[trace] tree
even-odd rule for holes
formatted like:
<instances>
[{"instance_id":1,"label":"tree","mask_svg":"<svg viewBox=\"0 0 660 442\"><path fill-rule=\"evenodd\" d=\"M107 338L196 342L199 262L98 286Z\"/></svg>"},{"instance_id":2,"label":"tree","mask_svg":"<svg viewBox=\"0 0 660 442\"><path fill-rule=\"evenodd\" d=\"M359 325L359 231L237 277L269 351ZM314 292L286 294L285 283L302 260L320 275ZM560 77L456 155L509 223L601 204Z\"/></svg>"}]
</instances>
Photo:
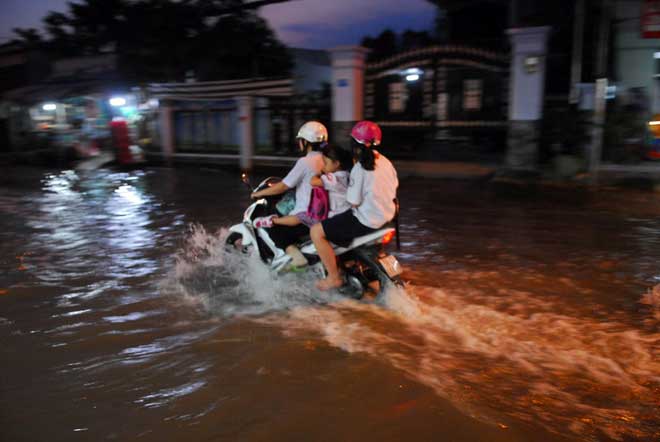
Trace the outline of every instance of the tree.
<instances>
[{"instance_id":1,"label":"tree","mask_svg":"<svg viewBox=\"0 0 660 442\"><path fill-rule=\"evenodd\" d=\"M435 41L428 31L422 31L406 30L400 35L398 35L390 29L387 29L376 37L364 37L361 43L362 46L371 50L368 56L368 61L373 61L383 59L399 53L414 49L426 47L434 43Z\"/></svg>"},{"instance_id":2,"label":"tree","mask_svg":"<svg viewBox=\"0 0 660 442\"><path fill-rule=\"evenodd\" d=\"M428 31L419 31L407 30L402 33L400 40L400 51L406 51L426 47L432 44L434 40L431 36Z\"/></svg>"},{"instance_id":3,"label":"tree","mask_svg":"<svg viewBox=\"0 0 660 442\"><path fill-rule=\"evenodd\" d=\"M508 25L510 6L515 0L426 0L438 7L435 24L435 32L437 40L455 42L467 44L473 44L484 47L500 47L505 44L504 31ZM531 4L536 2L527 1Z\"/></svg>"},{"instance_id":4,"label":"tree","mask_svg":"<svg viewBox=\"0 0 660 442\"><path fill-rule=\"evenodd\" d=\"M40 45L43 41L41 36L35 28L13 28L12 31L21 39L13 41L20 43L24 46L30 48L35 47Z\"/></svg>"},{"instance_id":5,"label":"tree","mask_svg":"<svg viewBox=\"0 0 660 442\"><path fill-rule=\"evenodd\" d=\"M371 50L368 56L369 61L382 59L394 55L398 50L397 34L389 29L385 29L381 34L374 38L368 37L363 38L361 45Z\"/></svg>"},{"instance_id":6,"label":"tree","mask_svg":"<svg viewBox=\"0 0 660 442\"><path fill-rule=\"evenodd\" d=\"M253 10L256 6L289 0L263 0L247 3L243 0L84 0L70 3L67 13L51 12L43 19L49 38L41 45L57 57L99 54L113 52L117 54L121 71L127 79L138 81L182 81L187 71L195 71L198 79L224 79L242 77L284 75L289 72L291 65L290 57L284 45L278 41L270 28ZM24 41L32 35L25 34L21 36Z\"/></svg>"}]
</instances>

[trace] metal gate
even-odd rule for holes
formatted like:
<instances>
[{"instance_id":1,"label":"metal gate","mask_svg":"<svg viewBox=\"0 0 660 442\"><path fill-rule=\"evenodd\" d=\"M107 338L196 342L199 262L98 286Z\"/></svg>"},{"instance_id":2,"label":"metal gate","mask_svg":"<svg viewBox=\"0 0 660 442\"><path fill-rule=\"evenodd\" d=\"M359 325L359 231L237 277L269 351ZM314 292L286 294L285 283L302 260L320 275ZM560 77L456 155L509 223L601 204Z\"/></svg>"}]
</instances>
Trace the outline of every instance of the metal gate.
<instances>
[{"instance_id":1,"label":"metal gate","mask_svg":"<svg viewBox=\"0 0 660 442\"><path fill-rule=\"evenodd\" d=\"M257 104L255 112L256 131L257 135L256 150L257 154L294 156L298 154L296 142L297 131L304 122L314 120L322 122L331 131L331 110L329 98L325 97L316 97L312 100L307 97L293 96L295 97L282 97L270 98Z\"/></svg>"},{"instance_id":2,"label":"metal gate","mask_svg":"<svg viewBox=\"0 0 660 442\"><path fill-rule=\"evenodd\" d=\"M233 100L229 100L224 103L214 103L205 107L194 105L178 109L174 112L175 134L175 141L178 151L183 152L212 153L239 153L238 112Z\"/></svg>"},{"instance_id":3,"label":"metal gate","mask_svg":"<svg viewBox=\"0 0 660 442\"><path fill-rule=\"evenodd\" d=\"M448 45L430 47L407 52L367 65L365 79L365 117L379 123L384 131L383 151L391 157L444 160L498 160L505 150L506 143L509 55L471 47Z\"/></svg>"}]
</instances>

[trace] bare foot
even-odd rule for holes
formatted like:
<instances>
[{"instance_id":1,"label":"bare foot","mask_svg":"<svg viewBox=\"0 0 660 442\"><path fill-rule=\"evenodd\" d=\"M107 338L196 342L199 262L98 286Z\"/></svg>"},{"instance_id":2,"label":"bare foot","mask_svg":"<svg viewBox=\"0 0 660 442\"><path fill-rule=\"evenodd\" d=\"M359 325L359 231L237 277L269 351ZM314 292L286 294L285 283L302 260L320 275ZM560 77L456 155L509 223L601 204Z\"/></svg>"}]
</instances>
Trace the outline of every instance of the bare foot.
<instances>
[{"instance_id":1,"label":"bare foot","mask_svg":"<svg viewBox=\"0 0 660 442\"><path fill-rule=\"evenodd\" d=\"M337 288L341 287L343 284L343 280L340 278L326 278L317 282L316 285L317 288L322 291L326 291Z\"/></svg>"}]
</instances>

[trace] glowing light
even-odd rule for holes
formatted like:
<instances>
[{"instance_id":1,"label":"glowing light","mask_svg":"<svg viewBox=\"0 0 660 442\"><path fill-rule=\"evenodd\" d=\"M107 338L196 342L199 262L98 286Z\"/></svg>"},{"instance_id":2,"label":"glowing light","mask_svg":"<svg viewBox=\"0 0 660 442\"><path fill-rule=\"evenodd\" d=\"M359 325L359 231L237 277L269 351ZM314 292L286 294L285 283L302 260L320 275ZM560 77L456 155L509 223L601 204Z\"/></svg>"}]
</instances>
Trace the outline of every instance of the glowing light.
<instances>
[{"instance_id":1,"label":"glowing light","mask_svg":"<svg viewBox=\"0 0 660 442\"><path fill-rule=\"evenodd\" d=\"M419 80L420 77L419 74L410 74L406 76L406 81L413 82Z\"/></svg>"},{"instance_id":2,"label":"glowing light","mask_svg":"<svg viewBox=\"0 0 660 442\"><path fill-rule=\"evenodd\" d=\"M424 72L420 69L415 67L411 68L409 68L403 71L402 73L405 75L409 75L414 74L420 75Z\"/></svg>"},{"instance_id":3,"label":"glowing light","mask_svg":"<svg viewBox=\"0 0 660 442\"><path fill-rule=\"evenodd\" d=\"M654 58L656 59L660 59L660 52L654 52Z\"/></svg>"},{"instance_id":4,"label":"glowing light","mask_svg":"<svg viewBox=\"0 0 660 442\"><path fill-rule=\"evenodd\" d=\"M52 111L56 110L57 107L56 104L52 103L47 103L43 105L42 108L45 111Z\"/></svg>"},{"instance_id":5,"label":"glowing light","mask_svg":"<svg viewBox=\"0 0 660 442\"><path fill-rule=\"evenodd\" d=\"M660 125L660 121L654 120L655 121L650 121L648 124L652 126L659 125Z\"/></svg>"},{"instance_id":6,"label":"glowing light","mask_svg":"<svg viewBox=\"0 0 660 442\"><path fill-rule=\"evenodd\" d=\"M139 205L145 202L141 197L138 190L132 186L127 184L124 184L115 190L115 194L116 193L125 199L129 202L135 205Z\"/></svg>"},{"instance_id":7,"label":"glowing light","mask_svg":"<svg viewBox=\"0 0 660 442\"><path fill-rule=\"evenodd\" d=\"M126 99L122 97L112 97L109 101L110 105L116 107L120 107L125 105L126 103Z\"/></svg>"},{"instance_id":8,"label":"glowing light","mask_svg":"<svg viewBox=\"0 0 660 442\"><path fill-rule=\"evenodd\" d=\"M384 244L385 245L390 243L394 237L395 235L395 231L393 230L384 235L382 239L382 244Z\"/></svg>"},{"instance_id":9,"label":"glowing light","mask_svg":"<svg viewBox=\"0 0 660 442\"><path fill-rule=\"evenodd\" d=\"M137 109L133 106L122 106L121 108L120 106L120 111L125 117L130 118L135 118L137 115Z\"/></svg>"}]
</instances>

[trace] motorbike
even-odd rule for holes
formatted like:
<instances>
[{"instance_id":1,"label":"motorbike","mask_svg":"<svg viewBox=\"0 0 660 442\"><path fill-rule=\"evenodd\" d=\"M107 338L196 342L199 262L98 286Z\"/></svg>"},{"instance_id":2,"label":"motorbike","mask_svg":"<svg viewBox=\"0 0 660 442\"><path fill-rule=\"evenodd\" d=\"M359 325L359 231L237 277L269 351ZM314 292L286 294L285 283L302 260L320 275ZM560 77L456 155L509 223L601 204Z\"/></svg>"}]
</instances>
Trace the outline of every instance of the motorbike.
<instances>
[{"instance_id":1,"label":"motorbike","mask_svg":"<svg viewBox=\"0 0 660 442\"><path fill-rule=\"evenodd\" d=\"M344 285L338 290L342 294L358 300L370 293L376 296L382 293L390 286L403 286L401 278L402 268L395 256L387 253L384 248L396 237L396 243L399 248L398 223L398 201L394 200L397 208L393 227L385 227L367 235L355 238L348 247L333 246L341 270L344 276ZM257 252L264 263L275 274L286 272L290 267L291 257L275 245L268 233L268 229L255 227L253 222L256 218L273 214L285 215L278 210L278 203L284 198L293 198L293 190L288 194L267 197L254 201L244 212L242 222L230 227L226 243L228 249L248 253ZM309 263L306 269L324 278L327 273L323 265L312 241L307 237L301 240L297 246ZM281 181L279 177L268 177L253 189L246 174L242 174L242 179L252 193L271 186Z\"/></svg>"}]
</instances>

